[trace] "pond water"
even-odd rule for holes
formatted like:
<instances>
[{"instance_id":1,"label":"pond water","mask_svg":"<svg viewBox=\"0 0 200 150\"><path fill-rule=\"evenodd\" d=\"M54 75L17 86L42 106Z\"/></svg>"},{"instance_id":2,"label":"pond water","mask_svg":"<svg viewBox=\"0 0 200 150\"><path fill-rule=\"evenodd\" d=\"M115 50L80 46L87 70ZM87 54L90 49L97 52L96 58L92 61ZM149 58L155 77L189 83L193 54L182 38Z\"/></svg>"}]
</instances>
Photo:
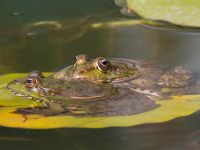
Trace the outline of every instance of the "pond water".
<instances>
[{"instance_id":1,"label":"pond water","mask_svg":"<svg viewBox=\"0 0 200 150\"><path fill-rule=\"evenodd\" d=\"M187 66L193 70L199 72L200 54L200 30L169 27L156 27L145 25L119 26L102 26L94 28L94 23L124 20L129 18L121 15L118 7L114 4L113 0L101 0L97 1L91 0L83 0L69 1L64 0L52 1L54 0L33 1L19 0L15 2L10 0L0 0L0 74L28 72L31 70L39 70L47 72L55 71L72 62L74 57L79 54L86 54L92 57L104 56L107 57L120 57L153 60L159 63L174 66L182 65ZM140 125L139 126L122 128L115 127L100 129L87 129L69 128L41 130L14 129L12 128L0 127L0 147L5 150L22 149L47 149L51 150L56 149L76 149L80 150L95 149L112 149L121 150L146 149L151 150L161 149L165 150L180 149L198 149L200 146L200 129L199 125L200 121L200 111L190 116L176 119L164 123ZM48 25L43 23L47 20ZM40 25L35 23L40 21Z\"/></svg>"}]
</instances>

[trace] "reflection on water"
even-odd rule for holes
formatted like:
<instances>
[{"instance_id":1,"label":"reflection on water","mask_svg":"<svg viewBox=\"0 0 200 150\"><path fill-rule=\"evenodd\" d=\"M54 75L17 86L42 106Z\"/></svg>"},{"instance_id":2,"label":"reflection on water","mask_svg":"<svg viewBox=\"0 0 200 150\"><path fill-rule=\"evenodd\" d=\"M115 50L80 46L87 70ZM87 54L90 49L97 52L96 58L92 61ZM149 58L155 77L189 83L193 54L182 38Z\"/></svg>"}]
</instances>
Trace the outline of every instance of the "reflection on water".
<instances>
[{"instance_id":1,"label":"reflection on water","mask_svg":"<svg viewBox=\"0 0 200 150\"><path fill-rule=\"evenodd\" d=\"M132 58L154 60L160 63L167 64L172 66L183 65L188 66L195 71L200 71L199 65L200 61L200 32L197 30L169 29L139 25L131 26L91 28L91 24L97 22L121 19L125 18L119 14L119 9L114 5L112 0L103 0L99 1L87 0L70 1L62 0L57 1L49 0L39 2L22 0L15 2L8 0L1 0L0 5L0 74L16 72L29 72L30 70L53 71L71 63L75 55L83 53L87 54L92 57L103 56ZM193 143L199 143L190 141L198 138L197 134L193 134L199 130L199 118L200 112L191 116L174 120L163 124L142 125L137 127L123 128L91 129L65 129L43 130L39 131L18 129L0 128L0 147L7 149L21 148L22 149L34 149L37 147L44 149L66 148L71 149L166 149L187 149L191 148ZM47 26L43 25L30 26L30 24L41 21L56 21L57 25L47 24Z\"/></svg>"},{"instance_id":2,"label":"reflection on water","mask_svg":"<svg viewBox=\"0 0 200 150\"><path fill-rule=\"evenodd\" d=\"M40 22L32 23L32 27L30 22L16 27L0 27L0 57L1 65L0 73L3 74L11 72L27 72L34 69L45 71L55 71L60 66L70 64L75 55L85 53L93 57L99 56L120 57L143 59L148 59L157 61L160 63L172 65L184 65L188 66L196 71L200 71L198 66L200 53L199 48L200 33L175 29L163 29L151 28L147 26L136 25L134 26L119 26L111 28L107 27L93 28L90 26L101 19L107 13L102 13L95 15L87 15L79 18L57 21ZM109 10L107 14L118 15L114 12ZM36 23L41 23L40 25L36 25Z\"/></svg>"}]
</instances>

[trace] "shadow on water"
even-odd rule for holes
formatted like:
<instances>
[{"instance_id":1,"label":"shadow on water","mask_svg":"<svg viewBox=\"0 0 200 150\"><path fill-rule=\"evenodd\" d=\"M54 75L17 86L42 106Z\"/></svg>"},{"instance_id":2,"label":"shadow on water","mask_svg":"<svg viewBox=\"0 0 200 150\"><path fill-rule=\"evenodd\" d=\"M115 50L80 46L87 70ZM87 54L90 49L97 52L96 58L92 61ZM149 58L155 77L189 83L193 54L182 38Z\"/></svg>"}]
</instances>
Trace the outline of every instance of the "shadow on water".
<instances>
[{"instance_id":1,"label":"shadow on water","mask_svg":"<svg viewBox=\"0 0 200 150\"><path fill-rule=\"evenodd\" d=\"M198 132L200 130L199 126L197 122L200 122L200 117L199 119L200 111L190 116L181 118L180 118L164 123L156 124L152 124L142 125L134 127L120 128L115 127L111 128L99 129L89 129L67 128L60 129L38 130L13 129L2 127L0 129L1 134L0 139L0 144L1 148L6 149L13 149L17 148L22 150L29 149L29 150L36 149L47 149L51 150L56 149L77 149L75 150L96 149L98 150L103 149L116 149L125 150L141 149L139 150L147 149L151 150L162 149L166 150L177 149L175 150L199 149L200 147L199 141L200 135Z\"/></svg>"}]
</instances>

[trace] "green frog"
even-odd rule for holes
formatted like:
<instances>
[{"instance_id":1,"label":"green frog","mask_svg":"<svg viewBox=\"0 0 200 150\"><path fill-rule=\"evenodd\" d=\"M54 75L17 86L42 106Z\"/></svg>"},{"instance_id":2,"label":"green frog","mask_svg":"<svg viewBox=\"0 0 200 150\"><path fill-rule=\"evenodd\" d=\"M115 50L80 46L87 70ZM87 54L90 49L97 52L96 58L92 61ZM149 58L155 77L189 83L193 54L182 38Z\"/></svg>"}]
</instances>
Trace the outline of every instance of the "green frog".
<instances>
[{"instance_id":1,"label":"green frog","mask_svg":"<svg viewBox=\"0 0 200 150\"><path fill-rule=\"evenodd\" d=\"M186 68L180 66L173 68L164 65L160 65L154 62L150 61L130 59L116 58L108 58L100 57L93 59L88 58L88 56L83 54L77 56L74 64L59 71L53 74L52 78L63 80L73 80L77 79L99 83L112 83L116 87L125 87L131 89L136 92L150 96L163 98L168 95L172 95L193 94L200 93L199 82L199 75Z\"/></svg>"},{"instance_id":2,"label":"green frog","mask_svg":"<svg viewBox=\"0 0 200 150\"><path fill-rule=\"evenodd\" d=\"M122 81L131 79L136 78L139 74L137 67L133 62L127 59L111 59L113 58L108 59L103 57L99 57L95 59L91 59L86 55L83 54L81 55L76 56L74 64L61 70L57 72L52 75L52 78L64 80L71 80L75 79L84 80L101 83L107 83L117 81Z\"/></svg>"},{"instance_id":3,"label":"green frog","mask_svg":"<svg viewBox=\"0 0 200 150\"><path fill-rule=\"evenodd\" d=\"M108 58L100 57L93 59L88 58L86 55L78 55L73 65L69 66L47 77L44 77L41 72L34 71L29 74L25 81L18 81L18 83L22 83L24 88L32 94L38 93L37 97L24 93L19 92L11 86L16 82L14 81L8 84L8 90L16 95L25 97L33 100L40 101L45 109L37 108L30 108L25 111L47 115L70 112L73 116L78 114L74 112L81 112L81 115L101 116L129 115L146 111L158 107L154 100L162 99L166 99L174 95L199 94L200 90L199 75L183 67L170 68L164 65L160 65L154 62L142 60L127 59L119 58Z\"/></svg>"},{"instance_id":4,"label":"green frog","mask_svg":"<svg viewBox=\"0 0 200 150\"><path fill-rule=\"evenodd\" d=\"M53 115L64 114L75 116L109 116L130 115L150 110L159 106L155 102L146 96L142 94L137 93L122 87L115 87L111 84L107 83L99 83L76 79L77 80L63 80L52 78L52 75L45 77L40 71L34 71L29 73L27 77L20 79L15 80L10 82L7 86L8 90L15 95L24 97L33 100L33 102L37 102L41 103L41 106L26 108L18 109L16 113L30 113L39 114L47 116ZM19 89L14 85L19 83L22 87ZM26 92L20 92L21 88L24 88Z\"/></svg>"}]
</instances>

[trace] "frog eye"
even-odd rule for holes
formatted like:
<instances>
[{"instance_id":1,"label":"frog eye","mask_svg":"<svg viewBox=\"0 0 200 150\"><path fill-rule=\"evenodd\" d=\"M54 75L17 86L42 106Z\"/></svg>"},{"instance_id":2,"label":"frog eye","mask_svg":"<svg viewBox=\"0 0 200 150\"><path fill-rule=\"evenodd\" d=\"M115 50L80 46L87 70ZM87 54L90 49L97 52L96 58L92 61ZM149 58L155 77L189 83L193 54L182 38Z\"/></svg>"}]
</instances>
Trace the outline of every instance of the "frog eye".
<instances>
[{"instance_id":1,"label":"frog eye","mask_svg":"<svg viewBox=\"0 0 200 150\"><path fill-rule=\"evenodd\" d=\"M84 64L89 61L89 59L87 55L81 54L82 55L77 55L74 60L74 66Z\"/></svg>"},{"instance_id":2,"label":"frog eye","mask_svg":"<svg viewBox=\"0 0 200 150\"><path fill-rule=\"evenodd\" d=\"M33 78L30 78L26 80L24 84L26 88L34 88L35 87L37 83L37 79Z\"/></svg>"},{"instance_id":3,"label":"frog eye","mask_svg":"<svg viewBox=\"0 0 200 150\"><path fill-rule=\"evenodd\" d=\"M99 60L98 58L97 65L98 66L96 66L98 70L103 71L101 72L105 72L108 71L111 67L111 65L109 61L105 58L100 58Z\"/></svg>"}]
</instances>

